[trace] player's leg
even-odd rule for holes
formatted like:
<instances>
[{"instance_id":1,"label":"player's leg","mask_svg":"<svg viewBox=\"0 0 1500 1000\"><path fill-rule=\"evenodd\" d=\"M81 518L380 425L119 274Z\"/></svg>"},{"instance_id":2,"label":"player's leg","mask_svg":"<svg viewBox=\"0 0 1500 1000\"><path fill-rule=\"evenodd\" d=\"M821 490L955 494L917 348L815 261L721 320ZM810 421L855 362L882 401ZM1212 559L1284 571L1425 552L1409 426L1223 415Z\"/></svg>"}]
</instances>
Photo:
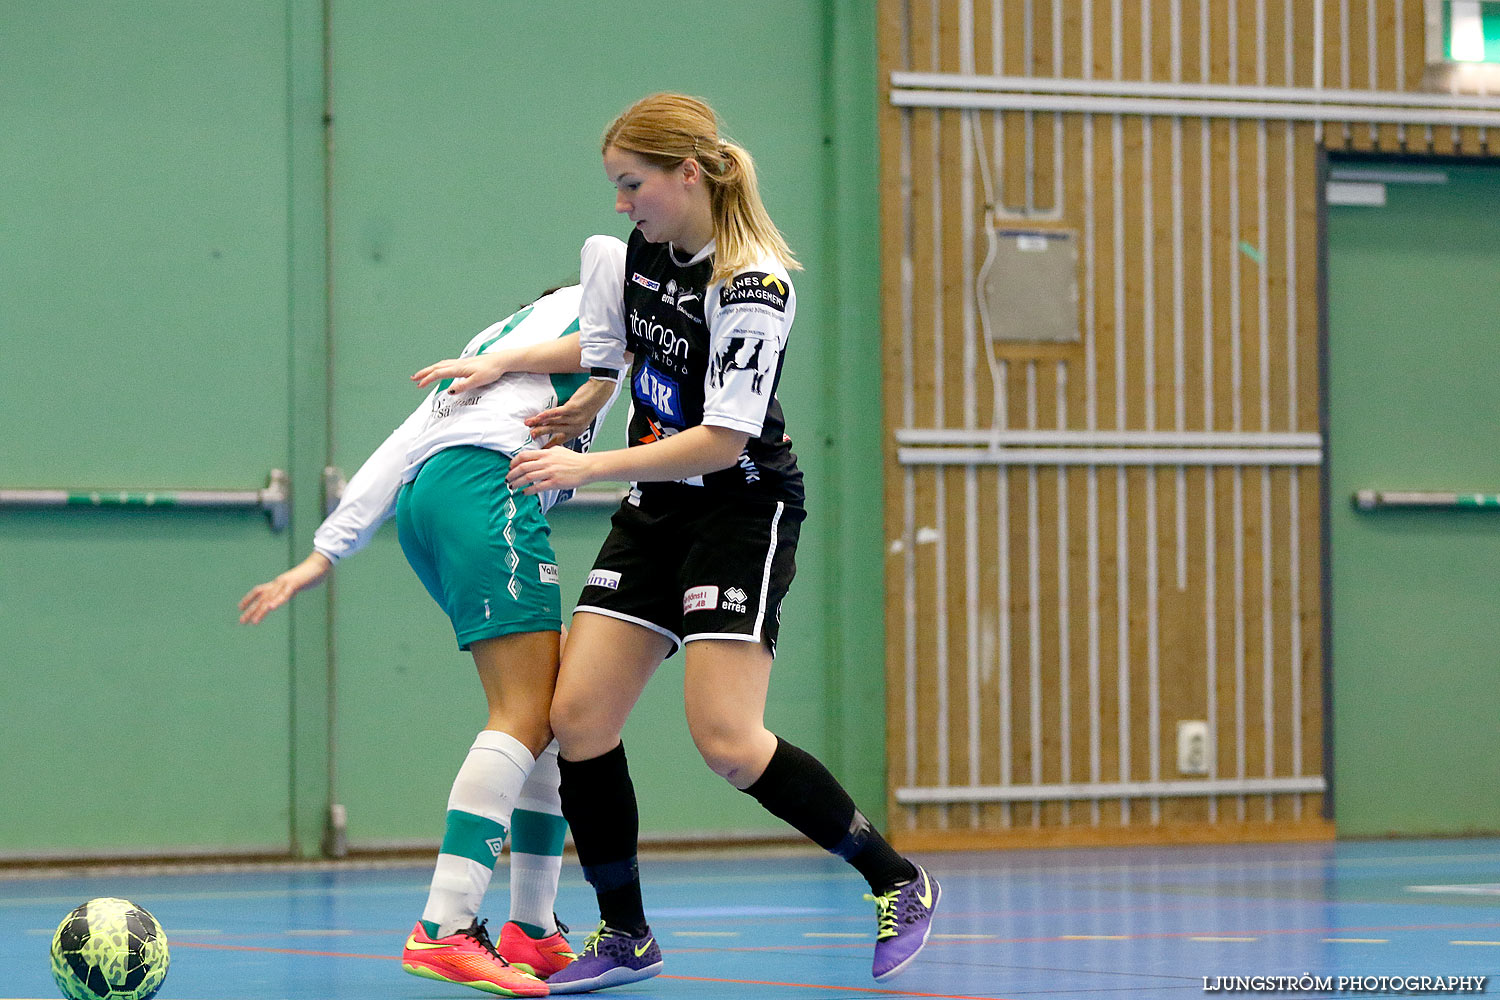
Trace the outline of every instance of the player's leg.
<instances>
[{"instance_id":1,"label":"player's leg","mask_svg":"<svg viewBox=\"0 0 1500 1000\"><path fill-rule=\"evenodd\" d=\"M720 639L690 641L685 650L685 701L690 732L707 765L735 787L755 798L764 808L855 868L867 881L877 908L877 942L872 974L879 980L893 976L908 964L925 943L938 892L936 881L899 854L869 823L838 780L811 754L769 732L762 723L772 657L763 644Z\"/></svg>"},{"instance_id":2,"label":"player's leg","mask_svg":"<svg viewBox=\"0 0 1500 1000\"><path fill-rule=\"evenodd\" d=\"M522 789L512 817L510 848L510 918L502 927L498 947L502 955L515 966L544 979L566 966L576 957L554 912L567 827L561 811L556 742L543 751Z\"/></svg>"},{"instance_id":3,"label":"player's leg","mask_svg":"<svg viewBox=\"0 0 1500 1000\"><path fill-rule=\"evenodd\" d=\"M551 739L547 720L558 661L556 632L529 632L477 640L470 645L489 709L488 725L477 737L458 774L450 792L443 843L422 921L433 938L450 935L474 922L512 821L512 815L540 753Z\"/></svg>"},{"instance_id":4,"label":"player's leg","mask_svg":"<svg viewBox=\"0 0 1500 1000\"><path fill-rule=\"evenodd\" d=\"M926 874L895 851L868 822L836 778L812 755L766 730L764 712L782 605L795 573L795 556L802 511L782 505L741 504L706 514L718 530L701 534L712 543L690 553L684 563L685 583L685 704L691 736L710 768L819 845L849 862L868 881L877 909L878 934L872 974L883 980L905 968L925 942L938 889Z\"/></svg>"},{"instance_id":5,"label":"player's leg","mask_svg":"<svg viewBox=\"0 0 1500 1000\"><path fill-rule=\"evenodd\" d=\"M397 500L398 537L413 569L451 619L459 645L472 653L488 708L487 727L477 735L450 790L443 840L425 908L403 951L403 967L416 975L469 985L503 995L546 995L545 985L502 961L477 914L509 828L515 806L538 755L550 741L549 712L557 672L560 607L555 565L538 503L504 486L505 457L479 448L457 448L434 455Z\"/></svg>"},{"instance_id":6,"label":"player's leg","mask_svg":"<svg viewBox=\"0 0 1500 1000\"><path fill-rule=\"evenodd\" d=\"M638 810L620 733L631 710L660 662L673 651L674 642L667 635L635 622L581 610L575 614L553 705L552 720L560 751L561 801L586 878L595 889L601 916L600 927L586 940L577 960L547 980L553 993L581 992L638 981L660 973L663 962L644 915L638 868Z\"/></svg>"},{"instance_id":7,"label":"player's leg","mask_svg":"<svg viewBox=\"0 0 1500 1000\"><path fill-rule=\"evenodd\" d=\"M543 983L504 963L477 916L524 788L537 763L532 749L544 747L550 735L546 721L557 663L557 632L528 632L475 640L470 647L489 703L489 726L479 733L464 760L449 793L443 838L422 916L408 940L403 956L403 967L417 975L449 982L458 982L503 995L545 995Z\"/></svg>"}]
</instances>

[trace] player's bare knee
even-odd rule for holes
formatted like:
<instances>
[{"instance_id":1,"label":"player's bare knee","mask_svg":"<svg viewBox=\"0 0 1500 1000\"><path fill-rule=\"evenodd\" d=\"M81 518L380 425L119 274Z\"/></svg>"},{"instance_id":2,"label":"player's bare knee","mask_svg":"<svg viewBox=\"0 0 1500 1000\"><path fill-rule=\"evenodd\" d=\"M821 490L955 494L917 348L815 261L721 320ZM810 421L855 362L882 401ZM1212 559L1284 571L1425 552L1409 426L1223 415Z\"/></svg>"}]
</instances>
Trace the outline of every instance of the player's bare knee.
<instances>
[{"instance_id":1,"label":"player's bare knee","mask_svg":"<svg viewBox=\"0 0 1500 1000\"><path fill-rule=\"evenodd\" d=\"M534 716L517 716L513 714L497 714L492 712L486 728L507 733L524 745L534 758L539 757L552 740L553 734L545 714Z\"/></svg>"},{"instance_id":2,"label":"player's bare knee","mask_svg":"<svg viewBox=\"0 0 1500 1000\"><path fill-rule=\"evenodd\" d=\"M561 744L565 745L573 739L586 731L588 722L586 706L578 699L571 699L564 697L556 697L552 702L549 719L551 728Z\"/></svg>"},{"instance_id":3,"label":"player's bare knee","mask_svg":"<svg viewBox=\"0 0 1500 1000\"><path fill-rule=\"evenodd\" d=\"M727 728L705 725L691 727L693 741L704 761L714 773L733 783L745 773L751 762L746 741L736 732Z\"/></svg>"}]
</instances>

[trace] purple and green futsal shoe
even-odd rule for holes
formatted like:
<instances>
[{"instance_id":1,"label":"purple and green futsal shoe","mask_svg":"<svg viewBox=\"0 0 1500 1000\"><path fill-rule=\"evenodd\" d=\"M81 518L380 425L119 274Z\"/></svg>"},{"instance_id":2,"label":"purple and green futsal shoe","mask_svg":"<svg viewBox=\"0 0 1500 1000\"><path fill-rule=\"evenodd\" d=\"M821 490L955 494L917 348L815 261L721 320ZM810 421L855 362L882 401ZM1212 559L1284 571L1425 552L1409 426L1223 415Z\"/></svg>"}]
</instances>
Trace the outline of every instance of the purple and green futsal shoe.
<instances>
[{"instance_id":1,"label":"purple and green futsal shoe","mask_svg":"<svg viewBox=\"0 0 1500 1000\"><path fill-rule=\"evenodd\" d=\"M902 972L916 957L926 943L931 926L931 919L941 895L940 885L921 866L917 866L917 877L885 893L875 896L867 894L864 898L875 901L878 927L872 971L876 981L885 981Z\"/></svg>"},{"instance_id":2,"label":"purple and green futsal shoe","mask_svg":"<svg viewBox=\"0 0 1500 1000\"><path fill-rule=\"evenodd\" d=\"M660 949L650 931L640 936L632 936L601 923L599 928L589 935L575 960L548 978L547 985L552 994L582 993L640 981L658 975L664 964Z\"/></svg>"}]
</instances>

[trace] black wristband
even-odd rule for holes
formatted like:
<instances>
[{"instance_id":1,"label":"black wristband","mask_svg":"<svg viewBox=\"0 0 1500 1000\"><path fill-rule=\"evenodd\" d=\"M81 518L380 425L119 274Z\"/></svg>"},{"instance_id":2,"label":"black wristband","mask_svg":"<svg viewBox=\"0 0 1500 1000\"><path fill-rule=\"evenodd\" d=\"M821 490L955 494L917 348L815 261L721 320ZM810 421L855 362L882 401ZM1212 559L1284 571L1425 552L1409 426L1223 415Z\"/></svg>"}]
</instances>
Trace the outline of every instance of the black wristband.
<instances>
[{"instance_id":1,"label":"black wristband","mask_svg":"<svg viewBox=\"0 0 1500 1000\"><path fill-rule=\"evenodd\" d=\"M591 379L599 379L614 382L619 382L622 373L619 370L606 367L592 366L589 373Z\"/></svg>"}]
</instances>

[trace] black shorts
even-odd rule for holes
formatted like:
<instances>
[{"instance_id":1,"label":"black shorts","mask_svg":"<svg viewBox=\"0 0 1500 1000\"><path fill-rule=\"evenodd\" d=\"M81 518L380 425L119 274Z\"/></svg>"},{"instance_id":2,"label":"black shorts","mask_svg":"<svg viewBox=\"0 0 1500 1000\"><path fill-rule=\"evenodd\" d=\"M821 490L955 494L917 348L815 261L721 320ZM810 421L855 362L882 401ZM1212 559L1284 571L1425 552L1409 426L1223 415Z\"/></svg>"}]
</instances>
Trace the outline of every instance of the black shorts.
<instances>
[{"instance_id":1,"label":"black shorts","mask_svg":"<svg viewBox=\"0 0 1500 1000\"><path fill-rule=\"evenodd\" d=\"M721 499L699 487L653 484L638 500L634 492L612 516L611 527L575 608L638 624L671 639L675 648L698 638L764 642L774 656L782 605L795 573L795 551L805 510L799 506L769 500Z\"/></svg>"}]
</instances>

